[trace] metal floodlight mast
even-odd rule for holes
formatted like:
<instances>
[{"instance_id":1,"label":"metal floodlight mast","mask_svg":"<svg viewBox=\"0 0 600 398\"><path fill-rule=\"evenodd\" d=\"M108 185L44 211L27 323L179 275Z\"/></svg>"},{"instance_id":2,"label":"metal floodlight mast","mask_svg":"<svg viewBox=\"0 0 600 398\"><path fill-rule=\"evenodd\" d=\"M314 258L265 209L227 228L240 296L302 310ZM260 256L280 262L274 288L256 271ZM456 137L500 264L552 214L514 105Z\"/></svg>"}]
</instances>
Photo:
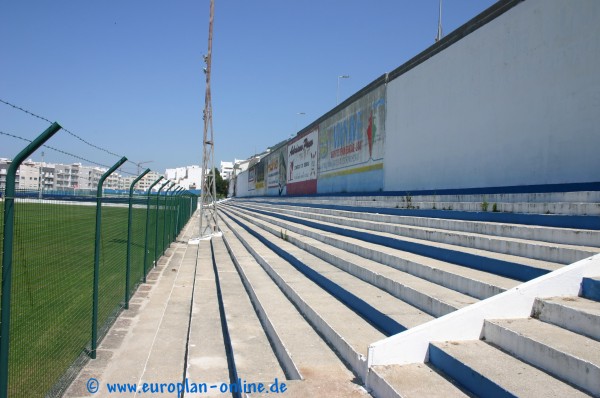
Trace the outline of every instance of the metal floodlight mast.
<instances>
[{"instance_id":1,"label":"metal floodlight mast","mask_svg":"<svg viewBox=\"0 0 600 398\"><path fill-rule=\"evenodd\" d=\"M212 43L214 12L214 0L211 0L210 5L209 33L208 40L208 51L204 58L206 65L204 69L206 77L205 107L203 115L204 124L203 143L203 157L201 177L200 220L199 238L211 236L220 232L218 227L216 195L216 180L214 168L214 136L212 120L212 110L210 81L211 73Z\"/></svg>"}]
</instances>

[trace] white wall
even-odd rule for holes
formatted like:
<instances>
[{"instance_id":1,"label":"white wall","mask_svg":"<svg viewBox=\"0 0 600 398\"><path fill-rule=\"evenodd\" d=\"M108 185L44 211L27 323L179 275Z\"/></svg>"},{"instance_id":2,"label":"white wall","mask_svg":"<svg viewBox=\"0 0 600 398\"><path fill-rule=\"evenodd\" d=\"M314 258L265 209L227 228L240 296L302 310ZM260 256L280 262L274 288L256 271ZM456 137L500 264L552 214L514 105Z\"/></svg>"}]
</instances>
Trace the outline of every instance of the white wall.
<instances>
[{"instance_id":1,"label":"white wall","mask_svg":"<svg viewBox=\"0 0 600 398\"><path fill-rule=\"evenodd\" d=\"M248 188L248 170L246 169L238 174L236 180L236 196L239 197L244 197L249 195Z\"/></svg>"},{"instance_id":2,"label":"white wall","mask_svg":"<svg viewBox=\"0 0 600 398\"><path fill-rule=\"evenodd\" d=\"M600 116L600 0L526 0L430 59L390 82L387 87L386 148L384 171L384 189L388 191L502 186L600 181Z\"/></svg>"}]
</instances>

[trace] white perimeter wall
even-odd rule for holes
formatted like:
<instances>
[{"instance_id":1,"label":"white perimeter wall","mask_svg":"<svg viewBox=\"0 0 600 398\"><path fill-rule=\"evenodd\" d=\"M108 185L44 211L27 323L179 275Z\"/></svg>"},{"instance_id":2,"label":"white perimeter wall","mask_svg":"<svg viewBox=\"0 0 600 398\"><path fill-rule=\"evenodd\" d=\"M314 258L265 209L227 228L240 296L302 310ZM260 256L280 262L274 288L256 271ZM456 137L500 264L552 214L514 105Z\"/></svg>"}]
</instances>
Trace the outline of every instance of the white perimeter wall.
<instances>
[{"instance_id":1,"label":"white perimeter wall","mask_svg":"<svg viewBox=\"0 0 600 398\"><path fill-rule=\"evenodd\" d=\"M387 88L386 147L384 173L385 190L407 190L478 187L600 181L600 12L600 0L526 0L430 59L390 82Z\"/></svg>"},{"instance_id":2,"label":"white perimeter wall","mask_svg":"<svg viewBox=\"0 0 600 398\"><path fill-rule=\"evenodd\" d=\"M248 188L248 170L243 170L245 171L241 172L237 175L236 182L236 196L239 197L244 197L249 195Z\"/></svg>"}]
</instances>

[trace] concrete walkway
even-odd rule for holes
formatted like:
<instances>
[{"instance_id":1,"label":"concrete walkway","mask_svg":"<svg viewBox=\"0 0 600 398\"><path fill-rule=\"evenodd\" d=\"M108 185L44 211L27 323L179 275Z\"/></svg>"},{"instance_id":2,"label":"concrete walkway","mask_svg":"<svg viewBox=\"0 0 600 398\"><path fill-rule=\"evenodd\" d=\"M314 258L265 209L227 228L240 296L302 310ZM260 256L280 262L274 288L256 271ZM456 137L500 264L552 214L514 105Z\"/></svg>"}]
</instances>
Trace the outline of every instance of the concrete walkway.
<instances>
[{"instance_id":1,"label":"concrete walkway","mask_svg":"<svg viewBox=\"0 0 600 398\"><path fill-rule=\"evenodd\" d=\"M96 360L90 360L66 393L66 397L109 396L138 396L134 393L118 394L109 394L105 383L128 383L140 385L144 382L153 383L177 383L183 380L193 286L199 248L206 251L206 246L188 245L187 240L196 234L198 229L198 217L193 217L176 241L159 260L157 265L147 276L147 284L141 284L132 299L129 310L124 310L99 346ZM88 381L91 377L99 381L99 389L94 395L88 391Z\"/></svg>"},{"instance_id":2,"label":"concrete walkway","mask_svg":"<svg viewBox=\"0 0 600 398\"><path fill-rule=\"evenodd\" d=\"M269 389L275 379L286 385L285 397L321 396L342 397L363 397L368 395L352 373L310 326L258 264L247 255L236 240L230 239L227 247L222 237L202 242L198 245L188 245L188 240L197 235L199 218L194 216L147 277L148 283L140 285L132 299L129 310L124 310L99 346L96 359L89 361L64 395L68 397L104 397L171 396L182 396L175 389L187 379L191 383L204 383L207 390L194 393L193 388L187 395L231 397L231 392L221 393L219 387L237 378L247 383L262 383ZM117 384L137 391L110 392L108 385ZM258 284L250 297L247 290L251 281ZM283 364L283 354L293 359L295 365ZM140 393L145 383L154 390ZM258 393L241 395L251 397L265 395ZM298 381L298 368L303 373ZM155 393L162 386L163 394ZM227 227L225 233L234 237Z\"/></svg>"}]
</instances>

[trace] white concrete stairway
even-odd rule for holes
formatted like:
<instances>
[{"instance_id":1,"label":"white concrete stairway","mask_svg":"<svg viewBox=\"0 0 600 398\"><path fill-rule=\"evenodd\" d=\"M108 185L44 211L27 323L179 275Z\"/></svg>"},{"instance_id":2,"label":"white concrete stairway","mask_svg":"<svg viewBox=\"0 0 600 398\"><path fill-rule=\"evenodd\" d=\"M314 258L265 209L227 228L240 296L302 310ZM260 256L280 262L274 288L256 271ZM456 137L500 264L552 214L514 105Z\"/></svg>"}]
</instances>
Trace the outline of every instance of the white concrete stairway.
<instances>
[{"instance_id":1,"label":"white concrete stairway","mask_svg":"<svg viewBox=\"0 0 600 398\"><path fill-rule=\"evenodd\" d=\"M481 212L500 212L534 214L592 215L600 215L600 193L596 191L533 193L474 194L414 195L407 191L404 195L362 195L326 196L285 198L284 200L290 203L310 203L316 205L325 205L334 203L339 206L371 207L421 210L439 210ZM266 198L273 201L279 198Z\"/></svg>"},{"instance_id":2,"label":"white concrete stairway","mask_svg":"<svg viewBox=\"0 0 600 398\"><path fill-rule=\"evenodd\" d=\"M532 318L485 320L481 341L435 342L430 345L429 363L472 393L479 396L551 396L583 396L587 394L600 397L600 310L600 302L581 297L557 297L548 299L537 299L532 310Z\"/></svg>"},{"instance_id":3,"label":"white concrete stairway","mask_svg":"<svg viewBox=\"0 0 600 398\"><path fill-rule=\"evenodd\" d=\"M415 263L414 255L373 244L366 245L359 240L298 226L299 233L294 232L291 223L285 224L285 235L277 218L258 214L234 205L220 207L226 227L244 246L329 345L333 347L361 380L365 380L367 347L370 342L415 326L476 302L477 298L448 287L453 285L452 279L476 286L470 289L484 298L517 285L519 281L420 256L419 260L425 264ZM410 268L401 270L361 256L366 251L376 259L383 253L402 261L412 263L417 272L428 274L434 281L436 273L444 283L436 283L408 272ZM358 255L347 250L347 244L354 245ZM331 241L318 240L326 235ZM232 235L225 233L228 242Z\"/></svg>"},{"instance_id":4,"label":"white concrete stairway","mask_svg":"<svg viewBox=\"0 0 600 398\"><path fill-rule=\"evenodd\" d=\"M245 207L260 210L274 211L278 213L307 219L332 223L339 225L392 234L417 240L423 240L460 246L563 264L569 264L600 252L600 248L592 246L600 243L600 232L586 230L585 234L590 235L589 246L585 246L581 234L570 228L565 234L564 229L554 228L546 228L542 231L536 231L536 227L515 225L499 225L495 223L478 223L470 222L471 231L455 230L457 224L466 222L454 220L444 227L432 225L434 221L449 223L445 220L426 218L429 222L430 226L406 225L403 217L325 209L318 209L306 207L278 206L254 204ZM569 236L566 240L574 243L564 243L565 238L559 235L576 235L576 239ZM505 229L512 229L512 234L507 234ZM550 236L550 242L543 240L548 238L544 234ZM500 230L492 230L492 225ZM488 231L480 231L486 227Z\"/></svg>"},{"instance_id":5,"label":"white concrete stairway","mask_svg":"<svg viewBox=\"0 0 600 398\"><path fill-rule=\"evenodd\" d=\"M435 396L451 396L510 397L523 397L600 396L600 303L597 289L600 285L596 278L584 278L580 296L561 296L534 300L530 318L500 319L485 319L479 340L456 340L433 342L429 344L427 363L398 365L374 366L370 369L370 382L376 396L386 397ZM435 383L435 391L430 390L429 383Z\"/></svg>"},{"instance_id":6,"label":"white concrete stairway","mask_svg":"<svg viewBox=\"0 0 600 398\"><path fill-rule=\"evenodd\" d=\"M262 237L260 231L248 225L242 226L235 222L240 220L227 215L222 215L227 227L252 255L286 296L324 339L331 345L358 376L364 379L366 368L366 351L369 343L410 327L429 321L432 317L365 282L274 236L270 237ZM290 257L284 259L269 244L276 245L286 252ZM327 276L319 279L318 274ZM301 263L294 260L301 259Z\"/></svg>"},{"instance_id":7,"label":"white concrete stairway","mask_svg":"<svg viewBox=\"0 0 600 398\"><path fill-rule=\"evenodd\" d=\"M266 232L280 236L284 234L290 242L297 243L304 241L308 242L304 249L316 252L312 248L315 241L322 243L322 247L329 246L354 255L353 259L362 265L363 259L372 260L367 264L380 263L386 268L392 268L478 299L490 297L518 284L518 280L513 279L472 268L439 260L423 255L412 253L408 251L389 247L350 236L346 236L293 222L283 220L277 217L262 214L232 205L226 207L225 211L236 214L248 223L264 227ZM308 237L314 241L307 241Z\"/></svg>"},{"instance_id":8,"label":"white concrete stairway","mask_svg":"<svg viewBox=\"0 0 600 398\"><path fill-rule=\"evenodd\" d=\"M421 364L376 366L368 370L366 362L368 340L382 335L389 336L394 327L410 329L518 286L521 282L533 279L600 252L600 230L593 228L564 228L545 221L540 225L458 219L460 211L448 218L422 217L423 213L405 214L382 214L372 211L363 211L355 202L387 202L384 196L374 200L351 200L353 208L339 208L346 198L274 198L236 199L221 206L221 213L231 234L255 259L322 338L364 383L369 372L372 387L374 379L386 387L372 390L374 396L484 396L452 377L439 362L452 362L465 349L464 355L498 355L497 363L505 365L483 371L495 375L504 368L519 367L529 377L515 376L511 378L520 396L537 396L527 380L543 380L550 393L579 394L590 393L589 387L582 386L560 374L548 374L531 360L508 354L508 349L493 341L494 336L518 335L526 329L545 335L550 328L564 331L560 338L576 341L563 333L570 333L593 342L598 329L597 301L581 297L539 299L535 302L531 320L487 320L484 329L489 335L488 340L430 344L432 362ZM600 197L598 193L556 194L505 196L507 203L521 199L548 200L585 199L592 208ZM563 217L585 218L584 225L595 225L599 217L570 212ZM456 201L476 203L476 199L457 196ZM532 347L531 339L524 339L523 346ZM540 214L535 217L551 218L555 215ZM483 381L487 392L494 390ZM542 357L542 363L551 362L548 357ZM456 361L450 368L460 368ZM597 289L592 281L590 290Z\"/></svg>"},{"instance_id":9,"label":"white concrete stairway","mask_svg":"<svg viewBox=\"0 0 600 398\"><path fill-rule=\"evenodd\" d=\"M344 211L401 216L484 222L495 222L541 226L596 230L600 230L600 195L598 191L585 192L565 192L526 194L466 195L446 195L396 196L383 194L374 196L296 197L240 198L237 201L254 202L273 205L285 205Z\"/></svg>"}]
</instances>

